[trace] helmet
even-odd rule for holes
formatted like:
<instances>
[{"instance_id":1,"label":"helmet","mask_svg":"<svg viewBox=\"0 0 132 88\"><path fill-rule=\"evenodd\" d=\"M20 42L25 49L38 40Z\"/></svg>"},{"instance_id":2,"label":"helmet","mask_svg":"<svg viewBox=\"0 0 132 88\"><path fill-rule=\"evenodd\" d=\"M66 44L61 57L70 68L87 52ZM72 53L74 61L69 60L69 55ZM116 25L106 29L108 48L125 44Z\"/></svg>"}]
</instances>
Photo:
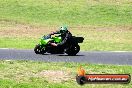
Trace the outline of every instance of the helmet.
<instances>
[{"instance_id":1,"label":"helmet","mask_svg":"<svg viewBox=\"0 0 132 88\"><path fill-rule=\"evenodd\" d=\"M68 30L66 26L61 26L60 29L60 33L62 34L67 32Z\"/></svg>"}]
</instances>

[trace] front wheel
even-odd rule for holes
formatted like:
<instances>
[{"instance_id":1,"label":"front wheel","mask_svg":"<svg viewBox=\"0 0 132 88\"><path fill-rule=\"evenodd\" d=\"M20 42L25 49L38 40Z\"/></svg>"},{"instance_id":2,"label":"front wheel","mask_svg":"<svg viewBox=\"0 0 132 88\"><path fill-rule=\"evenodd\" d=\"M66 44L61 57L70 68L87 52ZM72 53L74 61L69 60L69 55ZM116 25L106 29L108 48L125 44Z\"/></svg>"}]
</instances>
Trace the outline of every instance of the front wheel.
<instances>
[{"instance_id":1,"label":"front wheel","mask_svg":"<svg viewBox=\"0 0 132 88\"><path fill-rule=\"evenodd\" d=\"M70 48L65 52L70 56L75 56L80 50L80 46L78 45L72 45L74 46L70 46L72 47Z\"/></svg>"},{"instance_id":2,"label":"front wheel","mask_svg":"<svg viewBox=\"0 0 132 88\"><path fill-rule=\"evenodd\" d=\"M35 46L34 51L36 54L41 54L41 46L39 44Z\"/></svg>"},{"instance_id":3,"label":"front wheel","mask_svg":"<svg viewBox=\"0 0 132 88\"><path fill-rule=\"evenodd\" d=\"M46 53L46 51L44 47L40 47L42 46L40 45L39 44L35 46L34 51L36 54L42 54Z\"/></svg>"}]
</instances>

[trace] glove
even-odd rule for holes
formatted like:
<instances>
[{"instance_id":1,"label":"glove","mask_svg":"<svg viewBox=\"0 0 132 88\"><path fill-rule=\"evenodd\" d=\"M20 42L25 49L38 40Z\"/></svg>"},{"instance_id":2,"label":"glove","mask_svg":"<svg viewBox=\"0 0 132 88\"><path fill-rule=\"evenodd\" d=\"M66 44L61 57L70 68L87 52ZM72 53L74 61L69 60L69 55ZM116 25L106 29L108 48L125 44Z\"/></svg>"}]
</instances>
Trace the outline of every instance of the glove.
<instances>
[{"instance_id":1,"label":"glove","mask_svg":"<svg viewBox=\"0 0 132 88\"><path fill-rule=\"evenodd\" d=\"M49 33L52 35L54 35L54 32Z\"/></svg>"},{"instance_id":2,"label":"glove","mask_svg":"<svg viewBox=\"0 0 132 88\"><path fill-rule=\"evenodd\" d=\"M57 44L55 43L51 43L52 46L57 46Z\"/></svg>"}]
</instances>

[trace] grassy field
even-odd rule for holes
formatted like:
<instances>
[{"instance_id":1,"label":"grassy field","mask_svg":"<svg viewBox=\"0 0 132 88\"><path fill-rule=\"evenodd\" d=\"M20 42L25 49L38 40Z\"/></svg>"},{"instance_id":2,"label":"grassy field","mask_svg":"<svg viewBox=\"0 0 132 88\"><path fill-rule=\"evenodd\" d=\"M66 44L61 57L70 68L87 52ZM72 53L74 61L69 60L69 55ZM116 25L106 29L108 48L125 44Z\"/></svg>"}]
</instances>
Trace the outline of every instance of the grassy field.
<instances>
[{"instance_id":1,"label":"grassy field","mask_svg":"<svg viewBox=\"0 0 132 88\"><path fill-rule=\"evenodd\" d=\"M66 24L70 27L70 31L75 35L80 36L84 36L85 40L83 44L81 44L81 50L108 51L118 50L131 51L132 49L132 39L131 41L132 35L132 1L130 0L76 0L24 0L0 0L0 48L34 48L34 46L38 43L39 39L43 34L47 34L51 31L56 30L61 25Z\"/></svg>"},{"instance_id":2,"label":"grassy field","mask_svg":"<svg viewBox=\"0 0 132 88\"><path fill-rule=\"evenodd\" d=\"M81 50L85 50L102 51L122 51L120 50L127 51L131 51L132 49L132 31L131 27L70 27L70 29L69 29L73 35L77 36L81 36L85 38L84 43L80 44L81 48ZM34 27L26 25L12 24L7 23L6 26L1 26L0 33L0 47L3 48L20 48L25 49L29 48L30 49L34 48L35 45L38 44L40 39L39 38L45 34L47 34L54 30L58 29L57 28L56 26L44 27Z\"/></svg>"},{"instance_id":3,"label":"grassy field","mask_svg":"<svg viewBox=\"0 0 132 88\"><path fill-rule=\"evenodd\" d=\"M81 86L76 83L75 78L75 77L77 73L77 68L81 65L86 71L86 73L93 73L100 74L98 73L105 74L114 74L114 73L118 74L122 74L129 73L132 75L132 66L124 66L106 65L100 65L80 63L55 63L43 62L25 61L19 61L5 60L1 60L0 63L0 88L90 88L105 88L103 87L112 88L130 88L132 87L132 83L128 84L96 84L92 84Z\"/></svg>"},{"instance_id":4,"label":"grassy field","mask_svg":"<svg viewBox=\"0 0 132 88\"><path fill-rule=\"evenodd\" d=\"M115 25L131 25L132 23L132 1L130 0L110 0L112 1L106 0L36 0L0 0L0 20L11 21L11 22L14 21L14 22L30 24L37 25L35 24L42 25L46 25L44 26L51 25L60 25L64 24L73 25L96 25L94 26L101 25L110 25L108 26Z\"/></svg>"},{"instance_id":5,"label":"grassy field","mask_svg":"<svg viewBox=\"0 0 132 88\"><path fill-rule=\"evenodd\" d=\"M47 34L52 31L56 30L61 25L66 24L69 26L69 30L76 36L81 36L85 38L84 43L80 44L82 50L105 51L132 51L132 1L130 0L0 0L0 48L14 48L29 49L33 49L35 45L39 42L39 38L45 34ZM99 84L95 85L93 84L81 86L76 83L75 78L77 68L81 65L86 69L87 73L103 73L101 74L110 73L130 73L132 76L132 66L100 65L80 63L53 63L45 62L23 61L0 60L0 88L92 88L106 88L104 87L111 88L132 88L132 83L124 85L125 84L116 84L118 85L110 84L106 84L108 85L103 84L99 85Z\"/></svg>"}]
</instances>

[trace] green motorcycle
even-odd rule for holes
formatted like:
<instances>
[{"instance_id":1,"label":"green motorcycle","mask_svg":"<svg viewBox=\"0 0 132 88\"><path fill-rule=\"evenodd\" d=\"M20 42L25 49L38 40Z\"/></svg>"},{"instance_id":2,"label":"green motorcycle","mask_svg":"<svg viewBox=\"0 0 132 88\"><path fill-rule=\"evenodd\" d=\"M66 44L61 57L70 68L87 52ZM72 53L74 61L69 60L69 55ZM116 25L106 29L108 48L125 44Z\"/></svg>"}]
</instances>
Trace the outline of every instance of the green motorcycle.
<instances>
[{"instance_id":1,"label":"green motorcycle","mask_svg":"<svg viewBox=\"0 0 132 88\"><path fill-rule=\"evenodd\" d=\"M71 56L73 56L77 54L80 50L80 45L79 47L78 43L82 43L84 39L83 37L77 37L73 36L69 39L68 40L66 44L62 46L59 46L55 47L50 44L51 43L58 43L62 42L62 39L60 35L52 37L50 36L52 35L44 35L41 39L39 43L39 44L36 45L34 49L34 52L37 54L43 54L47 53L56 54L65 54L65 53Z\"/></svg>"}]
</instances>

